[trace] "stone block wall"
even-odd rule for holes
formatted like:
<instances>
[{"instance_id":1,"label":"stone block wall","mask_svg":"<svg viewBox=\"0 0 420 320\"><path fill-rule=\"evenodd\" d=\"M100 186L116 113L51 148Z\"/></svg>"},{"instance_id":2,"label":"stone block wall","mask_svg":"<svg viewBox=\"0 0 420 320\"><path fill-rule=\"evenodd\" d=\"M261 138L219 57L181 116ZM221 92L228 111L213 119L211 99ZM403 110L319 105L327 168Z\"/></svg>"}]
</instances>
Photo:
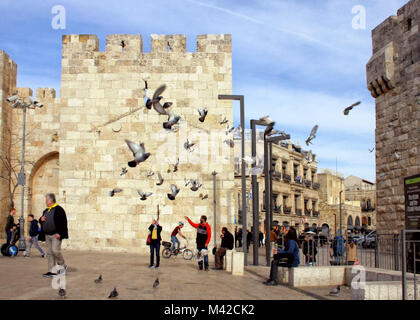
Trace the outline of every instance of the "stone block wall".
<instances>
[{"instance_id":1,"label":"stone block wall","mask_svg":"<svg viewBox=\"0 0 420 320\"><path fill-rule=\"evenodd\" d=\"M397 232L405 226L404 178L420 173L420 97L420 35L419 31L420 11L420 0L411 0L399 10L396 16L390 17L372 31L373 55L367 65L367 84L376 104L376 150L377 202L377 229L381 232Z\"/></svg>"}]
</instances>

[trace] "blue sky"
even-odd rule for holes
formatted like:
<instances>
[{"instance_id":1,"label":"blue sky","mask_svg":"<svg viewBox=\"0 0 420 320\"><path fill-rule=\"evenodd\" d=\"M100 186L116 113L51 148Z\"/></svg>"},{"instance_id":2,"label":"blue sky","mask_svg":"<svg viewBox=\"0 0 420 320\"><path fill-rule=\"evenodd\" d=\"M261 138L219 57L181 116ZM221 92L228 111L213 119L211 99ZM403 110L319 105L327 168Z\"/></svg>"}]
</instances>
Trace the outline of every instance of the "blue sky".
<instances>
[{"instance_id":1,"label":"blue sky","mask_svg":"<svg viewBox=\"0 0 420 320\"><path fill-rule=\"evenodd\" d=\"M52 1L0 0L0 8L3 18L0 22L0 50L5 50L18 65L18 87L53 87L59 90L61 71L61 34L97 34L100 40L100 48L104 51L106 35L116 33L142 34L144 51L150 51L150 34L187 34L187 51L195 51L195 35L210 33L231 33L233 43L233 94L244 94L247 119L270 115L277 123L277 127L291 134L293 142L298 142L302 145L314 125L319 124L318 135L311 147L312 151L317 154L320 168L336 169L336 158L339 171L347 176L352 174L375 182L375 155L367 150L374 147L375 111L374 101L366 88L365 66L371 55L371 30L405 4L407 0L328 0L322 1L306 0L284 1L183 0L127 1L92 0ZM53 15L50 10L56 5L63 5L66 10L66 29L54 30L51 26ZM366 29L352 29L353 16L352 8L356 5L363 5L366 9ZM341 113L345 107L359 100L363 102L346 117ZM239 109L235 107L235 121L239 120Z\"/></svg>"}]
</instances>

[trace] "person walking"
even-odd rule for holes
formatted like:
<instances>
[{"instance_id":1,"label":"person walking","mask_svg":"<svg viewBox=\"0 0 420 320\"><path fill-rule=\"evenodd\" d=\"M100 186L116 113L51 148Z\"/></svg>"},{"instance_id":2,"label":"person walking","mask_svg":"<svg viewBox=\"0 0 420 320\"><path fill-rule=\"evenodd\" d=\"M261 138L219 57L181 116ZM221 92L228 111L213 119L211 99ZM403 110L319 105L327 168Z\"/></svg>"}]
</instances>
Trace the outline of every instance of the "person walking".
<instances>
[{"instance_id":1,"label":"person walking","mask_svg":"<svg viewBox=\"0 0 420 320\"><path fill-rule=\"evenodd\" d=\"M233 241L234 243L233 235L228 231L229 230L225 227L222 228L221 243L221 248L218 249L215 254L215 266L214 270L223 270L223 258L226 254L227 249L228 250L233 250Z\"/></svg>"},{"instance_id":2,"label":"person walking","mask_svg":"<svg viewBox=\"0 0 420 320\"><path fill-rule=\"evenodd\" d=\"M182 234L181 230L184 226L184 224L183 222L179 222L178 226L174 229L171 235L171 239L172 245L170 250L172 251L170 252L174 252L175 248L175 244L177 244L177 248L179 251L180 247L180 242L178 238L177 239L177 234L178 234L185 239L187 238Z\"/></svg>"},{"instance_id":3,"label":"person walking","mask_svg":"<svg viewBox=\"0 0 420 320\"><path fill-rule=\"evenodd\" d=\"M264 245L264 235L262 231L259 231L259 247L265 246Z\"/></svg>"},{"instance_id":4,"label":"person walking","mask_svg":"<svg viewBox=\"0 0 420 320\"><path fill-rule=\"evenodd\" d=\"M29 214L28 216L28 220L30 223L29 233L29 237L27 242L26 249L24 257L30 257L31 249L33 243L35 246L40 252L43 258L47 255L45 253L43 250L40 246L38 242L38 238L40 230L39 225L37 220L35 219L33 214Z\"/></svg>"},{"instance_id":5,"label":"person walking","mask_svg":"<svg viewBox=\"0 0 420 320\"><path fill-rule=\"evenodd\" d=\"M253 239L253 236L252 231L251 233L248 229L247 231L247 240L246 238L247 246L247 250L249 253L249 247Z\"/></svg>"},{"instance_id":6,"label":"person walking","mask_svg":"<svg viewBox=\"0 0 420 320\"><path fill-rule=\"evenodd\" d=\"M291 267L296 267L300 264L299 253L299 247L297 243L297 234L295 228L290 227L284 239L285 243L285 251L279 248L274 254L274 258L271 264L270 275L269 279L263 284L268 285L278 285L278 266L281 259L287 259L285 266L290 268ZM276 249L272 250L276 251Z\"/></svg>"},{"instance_id":7,"label":"person walking","mask_svg":"<svg viewBox=\"0 0 420 320\"><path fill-rule=\"evenodd\" d=\"M207 217L203 214L200 219L200 223L194 223L185 215L185 219L189 222L191 226L197 229L197 235L196 239L197 249L199 253L203 259L199 260L198 265L199 270L203 270L203 261L204 259L204 270L207 271L209 266L208 261L208 245L210 241L211 237L211 228L207 221Z\"/></svg>"},{"instance_id":8,"label":"person walking","mask_svg":"<svg viewBox=\"0 0 420 320\"><path fill-rule=\"evenodd\" d=\"M40 219L41 229L38 240L46 242L48 262L48 272L42 275L45 277L52 277L56 275L53 269L56 264L64 268L64 273L67 268L61 250L62 240L68 239L68 230L66 213L62 207L57 204L55 194L50 193L46 195L46 203L47 207L44 211Z\"/></svg>"},{"instance_id":9,"label":"person walking","mask_svg":"<svg viewBox=\"0 0 420 320\"><path fill-rule=\"evenodd\" d=\"M242 247L242 228L239 228L238 233L238 247Z\"/></svg>"},{"instance_id":10,"label":"person walking","mask_svg":"<svg viewBox=\"0 0 420 320\"><path fill-rule=\"evenodd\" d=\"M16 210L15 208L11 208L8 215L5 227L6 237L7 241L6 239L7 246L9 246L11 240L12 234L12 232L16 229L16 225L14 221L14 216L16 212Z\"/></svg>"},{"instance_id":11,"label":"person walking","mask_svg":"<svg viewBox=\"0 0 420 320\"><path fill-rule=\"evenodd\" d=\"M150 232L151 237L150 246L150 263L149 268L159 268L160 266L160 252L161 234L162 228L159 224L158 220L154 219L152 223L149 227L148 229ZM156 254L156 265L154 265L154 257Z\"/></svg>"}]
</instances>

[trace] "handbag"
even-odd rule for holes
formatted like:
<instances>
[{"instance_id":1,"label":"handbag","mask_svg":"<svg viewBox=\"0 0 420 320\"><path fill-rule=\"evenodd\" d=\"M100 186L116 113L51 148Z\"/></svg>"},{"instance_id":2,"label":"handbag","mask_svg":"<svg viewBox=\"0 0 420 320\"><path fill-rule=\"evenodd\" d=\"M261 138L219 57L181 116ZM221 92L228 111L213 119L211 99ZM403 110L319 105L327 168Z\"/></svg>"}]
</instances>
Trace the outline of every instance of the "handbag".
<instances>
[{"instance_id":1,"label":"handbag","mask_svg":"<svg viewBox=\"0 0 420 320\"><path fill-rule=\"evenodd\" d=\"M147 238L146 244L149 245L151 244L151 234L149 234Z\"/></svg>"}]
</instances>

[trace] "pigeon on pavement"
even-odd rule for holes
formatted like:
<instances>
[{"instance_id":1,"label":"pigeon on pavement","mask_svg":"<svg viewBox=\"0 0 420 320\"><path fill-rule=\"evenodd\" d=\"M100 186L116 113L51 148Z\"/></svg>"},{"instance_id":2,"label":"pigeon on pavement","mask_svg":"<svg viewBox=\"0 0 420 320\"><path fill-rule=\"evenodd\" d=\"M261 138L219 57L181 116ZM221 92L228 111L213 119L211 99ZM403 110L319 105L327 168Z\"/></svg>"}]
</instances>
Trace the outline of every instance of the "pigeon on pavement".
<instances>
[{"instance_id":1,"label":"pigeon on pavement","mask_svg":"<svg viewBox=\"0 0 420 320\"><path fill-rule=\"evenodd\" d=\"M329 296L337 296L340 292L340 286L339 284L336 288L329 293Z\"/></svg>"},{"instance_id":2,"label":"pigeon on pavement","mask_svg":"<svg viewBox=\"0 0 420 320\"><path fill-rule=\"evenodd\" d=\"M93 281L96 283L101 283L102 281L102 275L98 275L100 276L98 278Z\"/></svg>"},{"instance_id":3,"label":"pigeon on pavement","mask_svg":"<svg viewBox=\"0 0 420 320\"><path fill-rule=\"evenodd\" d=\"M153 284L153 288L157 288L160 283L159 284L159 280L157 277Z\"/></svg>"},{"instance_id":4,"label":"pigeon on pavement","mask_svg":"<svg viewBox=\"0 0 420 320\"><path fill-rule=\"evenodd\" d=\"M133 142L126 139L125 141L133 154L134 158L135 159L129 162L128 161L128 166L133 167L135 167L140 163L146 160L150 157L151 153L146 153L144 145L144 143L141 143L137 144Z\"/></svg>"},{"instance_id":5,"label":"pigeon on pavement","mask_svg":"<svg viewBox=\"0 0 420 320\"><path fill-rule=\"evenodd\" d=\"M114 288L109 295L108 298L114 298L118 296L119 295L115 287Z\"/></svg>"},{"instance_id":6,"label":"pigeon on pavement","mask_svg":"<svg viewBox=\"0 0 420 320\"><path fill-rule=\"evenodd\" d=\"M60 287L58 294L63 300L66 296L66 292L65 289L61 288Z\"/></svg>"}]
</instances>

